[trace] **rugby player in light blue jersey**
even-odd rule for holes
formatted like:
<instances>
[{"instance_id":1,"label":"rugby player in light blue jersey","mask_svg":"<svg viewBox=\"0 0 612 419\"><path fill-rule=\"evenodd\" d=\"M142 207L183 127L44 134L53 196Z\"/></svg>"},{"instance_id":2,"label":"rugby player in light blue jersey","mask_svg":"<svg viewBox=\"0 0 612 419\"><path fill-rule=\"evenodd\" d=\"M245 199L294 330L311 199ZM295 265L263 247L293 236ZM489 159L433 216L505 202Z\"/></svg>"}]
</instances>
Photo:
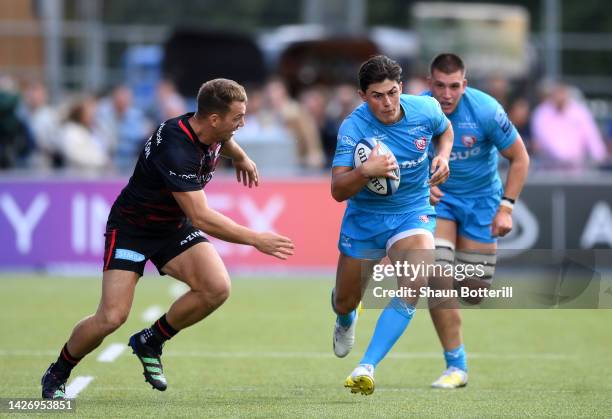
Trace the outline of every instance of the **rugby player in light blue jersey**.
<instances>
[{"instance_id":1,"label":"rugby player in light blue jersey","mask_svg":"<svg viewBox=\"0 0 612 419\"><path fill-rule=\"evenodd\" d=\"M375 56L363 63L359 71L359 94L364 102L346 118L339 129L337 147L332 166L332 195L338 202L349 200L342 223L338 247L340 251L335 288L332 294L332 306L337 316L333 339L335 355L345 357L353 347L358 307L366 285L361 277L368 278L371 267L387 255L393 263L406 261L407 252L419 249L434 250L435 212L429 201L430 195L429 188L446 180L449 174L448 160L453 140L452 127L435 99L423 96L402 95L401 67L394 61L384 56ZM383 310L368 348L359 365L346 380L345 385L354 393L371 394L374 390L374 369L402 334L414 314L419 291L427 282L427 278L422 277L401 285L416 290L416 297L396 298ZM385 144L396 157L377 153L381 145L376 145L367 161L354 168L353 153L358 140L373 137ZM394 179L392 171L399 168L401 181L397 192L388 196L379 196L365 187L371 178L383 176ZM429 166L427 149L433 137L439 137L438 153Z\"/></svg>"},{"instance_id":2,"label":"rugby player in light blue jersey","mask_svg":"<svg viewBox=\"0 0 612 419\"><path fill-rule=\"evenodd\" d=\"M436 261L443 266L462 264L462 269L479 264L485 267L480 276L455 282L455 286L477 289L490 287L496 263L496 238L511 232L513 206L521 191L528 171L529 158L522 139L499 103L492 97L478 90L467 87L464 64L458 55L445 53L435 57L430 66L430 91L425 95L432 95L440 104L443 111L452 123L454 134L454 143L450 157L450 176L447 182L440 186L431 188L431 203L436 205L437 223L435 233ZM444 351L447 370L431 385L436 388L452 389L465 386L468 380L466 354L462 339L460 314L457 302L437 304L430 299L430 314ZM504 189L498 172L498 152L509 161L509 168ZM432 280L431 284L438 283L443 289L452 287L453 277ZM472 298L466 302L476 305L481 300Z\"/></svg>"}]
</instances>

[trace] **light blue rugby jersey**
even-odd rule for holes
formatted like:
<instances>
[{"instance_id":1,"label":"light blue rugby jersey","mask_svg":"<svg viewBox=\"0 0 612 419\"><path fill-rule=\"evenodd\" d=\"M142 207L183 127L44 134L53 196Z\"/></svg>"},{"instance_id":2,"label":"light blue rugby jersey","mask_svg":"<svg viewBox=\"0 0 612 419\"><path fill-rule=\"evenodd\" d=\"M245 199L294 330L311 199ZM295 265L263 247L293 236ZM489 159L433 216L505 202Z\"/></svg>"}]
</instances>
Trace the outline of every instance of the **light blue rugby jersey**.
<instances>
[{"instance_id":1,"label":"light blue rugby jersey","mask_svg":"<svg viewBox=\"0 0 612 419\"><path fill-rule=\"evenodd\" d=\"M454 112L448 116L452 124L454 133L454 142L449 162L450 176L448 180L439 186L442 192L473 197L491 195L497 192L503 187L498 171L498 152L512 145L518 136L518 132L508 118L502 107L493 97L479 90L468 87ZM430 158L434 155L433 147L430 147ZM424 95L431 96L431 92L425 92Z\"/></svg>"},{"instance_id":2,"label":"light blue rugby jersey","mask_svg":"<svg viewBox=\"0 0 612 419\"><path fill-rule=\"evenodd\" d=\"M401 94L400 103L405 115L396 123L388 125L381 123L370 110L367 103L360 104L343 122L337 135L337 145L332 167L354 167L353 152L358 140L374 136L389 147L397 159L401 175L399 188L395 194L388 196L381 196L369 191L366 187L348 200L348 206L365 211L386 214L398 214L424 206L428 206L429 188L429 172L427 150L433 136L441 135L447 128L449 123L437 101L430 97Z\"/></svg>"}]
</instances>

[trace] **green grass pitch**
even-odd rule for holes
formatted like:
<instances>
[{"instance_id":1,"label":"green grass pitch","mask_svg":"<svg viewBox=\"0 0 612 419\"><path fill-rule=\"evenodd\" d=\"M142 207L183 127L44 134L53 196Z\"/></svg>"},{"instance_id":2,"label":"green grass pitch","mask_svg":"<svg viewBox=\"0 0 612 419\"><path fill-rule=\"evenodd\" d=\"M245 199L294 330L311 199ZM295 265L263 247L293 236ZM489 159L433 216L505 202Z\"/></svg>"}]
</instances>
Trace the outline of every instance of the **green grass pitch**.
<instances>
[{"instance_id":1,"label":"green grass pitch","mask_svg":"<svg viewBox=\"0 0 612 419\"><path fill-rule=\"evenodd\" d=\"M470 382L466 388L454 391L432 390L429 385L443 369L441 352L427 312L419 309L410 327L376 371L377 389L372 396L351 395L342 383L362 356L379 312L365 309L358 326L356 347L346 359L335 359L330 345L334 318L328 305L332 277L306 280L236 278L229 301L205 321L184 331L166 345L163 358L169 389L161 394L144 382L140 363L127 349L112 363L98 362L96 356L112 343L126 343L130 335L151 323L142 319L142 312L156 304L165 310L173 299L170 291L176 281L155 276L141 278L130 319L74 370L72 376L94 376L93 380L76 398L76 417L361 417L489 417L493 416L612 417L612 310L464 310L464 336L469 354ZM65 342L74 323L94 310L99 299L100 279L32 277L3 275L0 279L0 310L2 321L0 337L0 398L40 398L39 378Z\"/></svg>"}]
</instances>

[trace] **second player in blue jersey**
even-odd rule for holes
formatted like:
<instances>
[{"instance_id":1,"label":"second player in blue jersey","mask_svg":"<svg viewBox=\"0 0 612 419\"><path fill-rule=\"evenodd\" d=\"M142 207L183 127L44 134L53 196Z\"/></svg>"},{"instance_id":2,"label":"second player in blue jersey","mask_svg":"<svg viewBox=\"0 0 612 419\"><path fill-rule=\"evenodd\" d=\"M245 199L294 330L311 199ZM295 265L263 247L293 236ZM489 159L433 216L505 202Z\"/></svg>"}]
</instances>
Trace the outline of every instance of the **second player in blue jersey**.
<instances>
[{"instance_id":1,"label":"second player in blue jersey","mask_svg":"<svg viewBox=\"0 0 612 419\"><path fill-rule=\"evenodd\" d=\"M432 62L430 70L430 90L427 94L435 98L452 124L455 136L450 159L451 174L447 182L431 189L432 204L436 204L437 223L435 234L437 263L445 266L449 265L466 270L471 266L483 266L482 275L453 282L453 277L430 279L430 286L443 288L460 287L475 289L490 288L496 262L496 239L512 230L512 208L521 191L528 171L529 159L522 140L500 104L494 98L479 90L467 87L464 64L459 56L447 53L437 56ZM465 386L467 382L467 358L461 334L461 319L457 301L438 302L430 299L430 314L444 350L446 370L431 386L438 388L452 389ZM498 172L498 157L499 153L510 162L505 188ZM481 302L477 298L472 298L467 302L474 304Z\"/></svg>"}]
</instances>

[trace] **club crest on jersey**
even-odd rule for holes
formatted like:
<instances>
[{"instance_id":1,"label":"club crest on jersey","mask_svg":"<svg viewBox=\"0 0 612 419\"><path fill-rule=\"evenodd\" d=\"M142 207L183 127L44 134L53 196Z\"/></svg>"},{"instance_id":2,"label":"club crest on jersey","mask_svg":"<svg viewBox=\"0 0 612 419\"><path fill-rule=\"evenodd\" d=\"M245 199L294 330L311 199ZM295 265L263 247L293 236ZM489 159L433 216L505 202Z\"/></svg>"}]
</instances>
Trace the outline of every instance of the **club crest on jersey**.
<instances>
[{"instance_id":1,"label":"club crest on jersey","mask_svg":"<svg viewBox=\"0 0 612 419\"><path fill-rule=\"evenodd\" d=\"M420 215L419 218L420 221L424 223L428 223L429 222L429 218L428 215Z\"/></svg>"},{"instance_id":2,"label":"club crest on jersey","mask_svg":"<svg viewBox=\"0 0 612 419\"><path fill-rule=\"evenodd\" d=\"M427 139L424 137L420 137L422 138L416 139L414 141L415 145L418 150L421 151L425 150L427 146Z\"/></svg>"},{"instance_id":3,"label":"club crest on jersey","mask_svg":"<svg viewBox=\"0 0 612 419\"><path fill-rule=\"evenodd\" d=\"M469 148L473 147L477 140L478 139L474 136L468 135L464 135L461 139L463 145Z\"/></svg>"}]
</instances>

